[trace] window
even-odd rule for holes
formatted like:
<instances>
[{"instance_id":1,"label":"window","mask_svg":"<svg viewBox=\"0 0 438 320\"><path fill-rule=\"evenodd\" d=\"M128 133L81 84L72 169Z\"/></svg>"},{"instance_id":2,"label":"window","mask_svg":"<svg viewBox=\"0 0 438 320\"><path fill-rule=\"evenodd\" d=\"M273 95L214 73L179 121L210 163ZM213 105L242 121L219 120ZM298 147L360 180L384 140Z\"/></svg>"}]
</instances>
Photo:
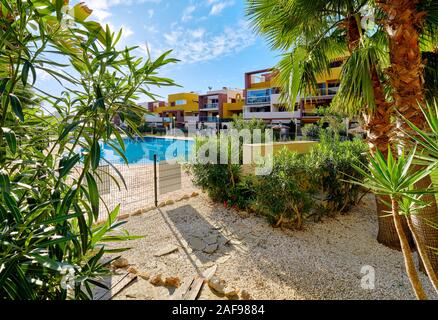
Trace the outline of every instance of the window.
<instances>
[{"instance_id":1,"label":"window","mask_svg":"<svg viewBox=\"0 0 438 320\"><path fill-rule=\"evenodd\" d=\"M328 94L331 95L335 95L339 89L340 82L336 81L334 82L329 82L328 85Z\"/></svg>"},{"instance_id":2,"label":"window","mask_svg":"<svg viewBox=\"0 0 438 320\"><path fill-rule=\"evenodd\" d=\"M187 100L183 100L185 99L181 100L177 100L175 101L175 105L186 105L187 104Z\"/></svg>"},{"instance_id":3,"label":"window","mask_svg":"<svg viewBox=\"0 0 438 320\"><path fill-rule=\"evenodd\" d=\"M271 89L265 89L261 90L252 90L247 92L247 104L254 104L270 102L270 99Z\"/></svg>"},{"instance_id":4,"label":"window","mask_svg":"<svg viewBox=\"0 0 438 320\"><path fill-rule=\"evenodd\" d=\"M334 68L342 66L343 61L341 60L337 61L334 61L330 63L330 68Z\"/></svg>"},{"instance_id":5,"label":"window","mask_svg":"<svg viewBox=\"0 0 438 320\"><path fill-rule=\"evenodd\" d=\"M325 95L327 94L326 87L326 83L319 83L317 84L318 88L318 95Z\"/></svg>"}]
</instances>

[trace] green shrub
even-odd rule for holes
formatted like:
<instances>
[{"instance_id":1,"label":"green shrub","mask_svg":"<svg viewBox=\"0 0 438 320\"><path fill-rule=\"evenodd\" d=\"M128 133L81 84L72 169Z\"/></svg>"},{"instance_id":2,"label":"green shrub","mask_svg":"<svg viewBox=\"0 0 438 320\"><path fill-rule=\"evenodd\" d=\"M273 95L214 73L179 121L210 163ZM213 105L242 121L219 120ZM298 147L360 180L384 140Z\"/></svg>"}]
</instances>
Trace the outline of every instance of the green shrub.
<instances>
[{"instance_id":1,"label":"green shrub","mask_svg":"<svg viewBox=\"0 0 438 320\"><path fill-rule=\"evenodd\" d=\"M315 124L308 124L304 126L303 127L301 130L304 137L310 140L315 140L319 139L320 134L321 130L321 127Z\"/></svg>"},{"instance_id":2,"label":"green shrub","mask_svg":"<svg viewBox=\"0 0 438 320\"><path fill-rule=\"evenodd\" d=\"M341 142L338 135L323 134L321 137L321 142L313 148L311 152L307 156L314 171L318 174L320 181L320 192L323 197L323 205L328 212L346 212L356 203L359 193L359 187L348 182L353 177L360 180L359 173L354 169L353 165L358 165L366 163L366 156L367 146L360 140L349 141Z\"/></svg>"},{"instance_id":3,"label":"green shrub","mask_svg":"<svg viewBox=\"0 0 438 320\"><path fill-rule=\"evenodd\" d=\"M267 216L270 223L280 226L287 225L301 228L304 219L309 215L312 205L312 196L315 191L315 178L311 168L306 160L306 155L301 155L284 149L274 156L274 163L272 173L265 176L261 176L256 179L255 187L256 199L254 206L255 210Z\"/></svg>"},{"instance_id":4,"label":"green shrub","mask_svg":"<svg viewBox=\"0 0 438 320\"><path fill-rule=\"evenodd\" d=\"M104 29L97 22L86 20L91 12L82 2L66 9L67 1L1 1L0 82L0 191L0 300L42 300L93 299L93 286L106 286L101 277L112 273L109 267L111 260L101 258L108 253L115 254L127 248L109 247L105 243L137 239L120 230L124 222L117 221L119 207L109 209L101 199L99 191L99 180L107 173L99 168L102 162L100 142L107 142L116 153L123 154L125 150L122 135L132 136L131 131L136 131L138 121L146 111L136 100L141 93L152 96L148 91L151 85L174 85L172 80L159 77L158 72L161 67L175 61L164 54L156 60L133 57L134 48L116 49L116 44L122 33L115 34L108 28ZM39 90L40 102L30 103L19 89L35 92L34 83L39 74L38 70L48 73L65 88L63 92L48 94ZM107 222L97 226L99 214L108 212ZM127 129L120 128L112 121L118 117L127 124ZM67 11L81 18L67 17L70 23L66 24ZM44 115L42 110L50 110L49 114L56 113L57 117ZM115 180L123 180L123 176L109 176ZM115 137L120 145L112 143ZM62 60L50 60L62 56Z\"/></svg>"}]
</instances>

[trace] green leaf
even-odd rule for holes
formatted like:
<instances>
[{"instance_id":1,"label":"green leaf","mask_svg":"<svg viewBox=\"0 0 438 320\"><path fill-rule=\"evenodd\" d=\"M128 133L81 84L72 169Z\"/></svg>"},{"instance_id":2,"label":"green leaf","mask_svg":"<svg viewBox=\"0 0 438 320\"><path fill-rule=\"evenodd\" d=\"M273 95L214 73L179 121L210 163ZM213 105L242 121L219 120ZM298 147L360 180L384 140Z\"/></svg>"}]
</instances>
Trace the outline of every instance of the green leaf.
<instances>
[{"instance_id":1,"label":"green leaf","mask_svg":"<svg viewBox=\"0 0 438 320\"><path fill-rule=\"evenodd\" d=\"M91 165L93 170L95 170L98 168L100 161L100 157L101 155L99 142L97 140L93 140L93 141L90 153L91 161Z\"/></svg>"},{"instance_id":2,"label":"green leaf","mask_svg":"<svg viewBox=\"0 0 438 320\"><path fill-rule=\"evenodd\" d=\"M10 99L12 107L12 109L16 116L22 121L24 121L24 116L21 102L19 98L13 94L9 94Z\"/></svg>"},{"instance_id":3,"label":"green leaf","mask_svg":"<svg viewBox=\"0 0 438 320\"><path fill-rule=\"evenodd\" d=\"M2 192L9 193L10 191L10 182L8 174L3 168L1 171L0 169L0 189Z\"/></svg>"},{"instance_id":4,"label":"green leaf","mask_svg":"<svg viewBox=\"0 0 438 320\"><path fill-rule=\"evenodd\" d=\"M72 158L64 157L62 158L59 163L59 172L60 178L61 178L68 174L73 167L78 163L80 159L80 155L78 154L76 154L71 157Z\"/></svg>"},{"instance_id":5,"label":"green leaf","mask_svg":"<svg viewBox=\"0 0 438 320\"><path fill-rule=\"evenodd\" d=\"M87 171L86 176L87 182L89 195L92 209L95 220L97 220L99 212L99 193L98 189L97 184L93 176L93 175L88 172Z\"/></svg>"},{"instance_id":6,"label":"green leaf","mask_svg":"<svg viewBox=\"0 0 438 320\"><path fill-rule=\"evenodd\" d=\"M1 128L3 132L9 147L10 151L14 154L16 153L17 145L16 136L14 132L11 129L2 127L4 128Z\"/></svg>"}]
</instances>

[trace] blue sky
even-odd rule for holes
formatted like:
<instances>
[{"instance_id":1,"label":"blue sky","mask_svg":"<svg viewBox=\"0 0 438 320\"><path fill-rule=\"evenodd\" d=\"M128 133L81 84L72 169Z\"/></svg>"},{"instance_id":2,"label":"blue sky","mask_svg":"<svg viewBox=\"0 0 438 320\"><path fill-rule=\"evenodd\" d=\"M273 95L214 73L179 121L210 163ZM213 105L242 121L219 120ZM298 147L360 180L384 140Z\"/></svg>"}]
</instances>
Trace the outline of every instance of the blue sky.
<instances>
[{"instance_id":1,"label":"blue sky","mask_svg":"<svg viewBox=\"0 0 438 320\"><path fill-rule=\"evenodd\" d=\"M137 51L137 55L146 55L146 42L150 50L151 54L154 58L166 50L173 49L173 56L182 62L163 69L162 75L173 79L184 88L154 88L152 91L165 97L170 93L185 91L206 92L210 86L216 89L224 86L244 88L244 72L273 66L278 59L278 53L272 52L267 45L265 40L255 35L246 21L244 0L83 0L93 12L91 18L105 24L109 24L115 31L122 27L124 31L120 45L137 45L141 47ZM51 92L57 89L56 83L47 77L42 76L39 81L39 86Z\"/></svg>"}]
</instances>

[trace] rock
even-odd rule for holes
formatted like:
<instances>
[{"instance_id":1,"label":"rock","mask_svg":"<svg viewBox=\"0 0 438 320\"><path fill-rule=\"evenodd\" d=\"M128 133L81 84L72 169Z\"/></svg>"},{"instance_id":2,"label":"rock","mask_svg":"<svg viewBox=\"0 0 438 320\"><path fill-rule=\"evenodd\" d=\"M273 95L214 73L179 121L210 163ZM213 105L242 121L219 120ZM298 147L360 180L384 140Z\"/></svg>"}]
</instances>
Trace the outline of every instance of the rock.
<instances>
[{"instance_id":1,"label":"rock","mask_svg":"<svg viewBox=\"0 0 438 320\"><path fill-rule=\"evenodd\" d=\"M224 294L226 284L225 281L215 276L213 276L208 282L209 287L215 291L220 294Z\"/></svg>"},{"instance_id":2,"label":"rock","mask_svg":"<svg viewBox=\"0 0 438 320\"><path fill-rule=\"evenodd\" d=\"M205 243L199 238L193 237L189 239L188 242L191 248L194 250L202 251L205 247Z\"/></svg>"},{"instance_id":3,"label":"rock","mask_svg":"<svg viewBox=\"0 0 438 320\"><path fill-rule=\"evenodd\" d=\"M218 239L218 235L213 235L209 236L203 239L208 245L215 244L217 243Z\"/></svg>"},{"instance_id":4,"label":"rock","mask_svg":"<svg viewBox=\"0 0 438 320\"><path fill-rule=\"evenodd\" d=\"M142 213L146 213L155 209L154 205L153 207L152 205L151 207L143 209L142 208Z\"/></svg>"},{"instance_id":5,"label":"rock","mask_svg":"<svg viewBox=\"0 0 438 320\"><path fill-rule=\"evenodd\" d=\"M165 286L170 287L172 287L179 288L181 284L180 278L178 277L166 277L165 282Z\"/></svg>"},{"instance_id":6,"label":"rock","mask_svg":"<svg viewBox=\"0 0 438 320\"><path fill-rule=\"evenodd\" d=\"M138 276L144 280L149 280L150 278L150 277L149 273L145 272L140 272L139 271Z\"/></svg>"},{"instance_id":7,"label":"rock","mask_svg":"<svg viewBox=\"0 0 438 320\"><path fill-rule=\"evenodd\" d=\"M185 195L175 201L179 202L185 200L190 199L190 196L186 194L187 195Z\"/></svg>"},{"instance_id":8,"label":"rock","mask_svg":"<svg viewBox=\"0 0 438 320\"><path fill-rule=\"evenodd\" d=\"M134 295L130 294L126 294L126 298L134 299L138 298Z\"/></svg>"},{"instance_id":9,"label":"rock","mask_svg":"<svg viewBox=\"0 0 438 320\"><path fill-rule=\"evenodd\" d=\"M241 299L246 300L252 300L252 298L250 294L245 290L242 290L240 294L241 298Z\"/></svg>"},{"instance_id":10,"label":"rock","mask_svg":"<svg viewBox=\"0 0 438 320\"><path fill-rule=\"evenodd\" d=\"M161 208L167 205L166 204L165 202L161 202L158 206L158 208Z\"/></svg>"},{"instance_id":11,"label":"rock","mask_svg":"<svg viewBox=\"0 0 438 320\"><path fill-rule=\"evenodd\" d=\"M191 194L191 197L197 197L199 194L200 193L194 192Z\"/></svg>"},{"instance_id":12,"label":"rock","mask_svg":"<svg viewBox=\"0 0 438 320\"><path fill-rule=\"evenodd\" d=\"M120 258L116 259L116 260L112 262L112 266L115 268L123 268L128 267L129 263L127 259L123 258Z\"/></svg>"},{"instance_id":13,"label":"rock","mask_svg":"<svg viewBox=\"0 0 438 320\"><path fill-rule=\"evenodd\" d=\"M151 278L149 282L153 285L156 286L160 286L164 284L162 278L161 279L161 274L157 274L159 275L156 275Z\"/></svg>"},{"instance_id":14,"label":"rock","mask_svg":"<svg viewBox=\"0 0 438 320\"><path fill-rule=\"evenodd\" d=\"M121 214L123 215L119 215L118 218L120 220L124 220L129 218L131 216L128 214Z\"/></svg>"},{"instance_id":15,"label":"rock","mask_svg":"<svg viewBox=\"0 0 438 320\"><path fill-rule=\"evenodd\" d=\"M213 266L209 268L202 273L203 279L204 277L207 281L211 279L214 275L217 269L217 265L213 265Z\"/></svg>"},{"instance_id":16,"label":"rock","mask_svg":"<svg viewBox=\"0 0 438 320\"><path fill-rule=\"evenodd\" d=\"M132 274L138 274L138 271L135 267L131 266L127 269L127 273L128 272Z\"/></svg>"},{"instance_id":17,"label":"rock","mask_svg":"<svg viewBox=\"0 0 438 320\"><path fill-rule=\"evenodd\" d=\"M165 205L172 205L176 202L173 200L167 200L165 203Z\"/></svg>"},{"instance_id":18,"label":"rock","mask_svg":"<svg viewBox=\"0 0 438 320\"><path fill-rule=\"evenodd\" d=\"M156 257L158 257L169 254L173 252L178 250L178 246L174 245L168 245L163 248L159 249L154 255Z\"/></svg>"},{"instance_id":19,"label":"rock","mask_svg":"<svg viewBox=\"0 0 438 320\"><path fill-rule=\"evenodd\" d=\"M211 254L215 252L218 248L218 244L211 244L213 245L209 245L203 249L203 253L204 252L208 254Z\"/></svg>"},{"instance_id":20,"label":"rock","mask_svg":"<svg viewBox=\"0 0 438 320\"><path fill-rule=\"evenodd\" d=\"M133 216L138 216L142 214L142 210L140 209L135 211L130 215Z\"/></svg>"},{"instance_id":21,"label":"rock","mask_svg":"<svg viewBox=\"0 0 438 320\"><path fill-rule=\"evenodd\" d=\"M227 286L224 291L224 295L228 298L234 298L238 297L238 290L234 288L230 287Z\"/></svg>"},{"instance_id":22,"label":"rock","mask_svg":"<svg viewBox=\"0 0 438 320\"><path fill-rule=\"evenodd\" d=\"M220 264L224 263L232 257L228 255L224 255L226 256L223 256L217 259L216 262L216 263Z\"/></svg>"}]
</instances>

